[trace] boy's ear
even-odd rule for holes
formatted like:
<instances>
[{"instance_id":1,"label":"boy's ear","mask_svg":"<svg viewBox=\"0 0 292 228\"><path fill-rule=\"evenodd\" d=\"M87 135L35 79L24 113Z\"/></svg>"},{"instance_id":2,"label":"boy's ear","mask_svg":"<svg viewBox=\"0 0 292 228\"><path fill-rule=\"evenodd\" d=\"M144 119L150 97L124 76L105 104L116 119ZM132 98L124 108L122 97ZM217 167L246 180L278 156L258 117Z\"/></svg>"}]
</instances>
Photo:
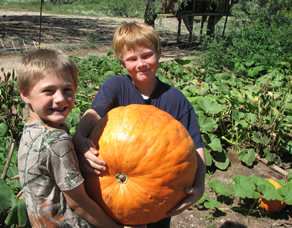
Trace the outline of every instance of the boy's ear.
<instances>
[{"instance_id":1,"label":"boy's ear","mask_svg":"<svg viewBox=\"0 0 292 228\"><path fill-rule=\"evenodd\" d=\"M161 51L162 50L158 51L157 55L158 53L158 60L160 60L161 55Z\"/></svg>"},{"instance_id":2,"label":"boy's ear","mask_svg":"<svg viewBox=\"0 0 292 228\"><path fill-rule=\"evenodd\" d=\"M21 90L19 90L20 95L22 100L27 104L29 104L30 103L29 94L28 94L25 92Z\"/></svg>"}]
</instances>

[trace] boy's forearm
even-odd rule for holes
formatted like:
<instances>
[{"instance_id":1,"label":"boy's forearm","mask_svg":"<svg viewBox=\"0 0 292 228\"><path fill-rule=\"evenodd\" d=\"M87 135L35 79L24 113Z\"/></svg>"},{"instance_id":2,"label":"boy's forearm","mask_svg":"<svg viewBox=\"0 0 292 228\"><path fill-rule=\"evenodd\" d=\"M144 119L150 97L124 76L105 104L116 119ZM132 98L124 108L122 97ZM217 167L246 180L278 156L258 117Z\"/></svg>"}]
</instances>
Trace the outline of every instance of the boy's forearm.
<instances>
[{"instance_id":1,"label":"boy's forearm","mask_svg":"<svg viewBox=\"0 0 292 228\"><path fill-rule=\"evenodd\" d=\"M193 184L194 187L202 187L204 188L205 181L206 167L206 162L205 157L204 148L198 148L196 152L197 156L197 169L194 183Z\"/></svg>"},{"instance_id":2,"label":"boy's forearm","mask_svg":"<svg viewBox=\"0 0 292 228\"><path fill-rule=\"evenodd\" d=\"M73 141L75 140L76 136L87 137L96 124L100 119L100 117L97 113L97 112L92 109L88 109L84 114L78 125L76 129L76 131L73 137Z\"/></svg>"},{"instance_id":3,"label":"boy's forearm","mask_svg":"<svg viewBox=\"0 0 292 228\"><path fill-rule=\"evenodd\" d=\"M90 198L89 201L82 199L85 203L83 208L79 207L74 210L75 213L79 216L84 219L89 223L96 227L103 227L101 228L108 227L115 228L115 227L119 228L122 227L115 222L98 206L97 206L95 202L90 202L91 200Z\"/></svg>"},{"instance_id":4,"label":"boy's forearm","mask_svg":"<svg viewBox=\"0 0 292 228\"><path fill-rule=\"evenodd\" d=\"M115 222L103 211L101 207L90 198L87 195L83 184L80 185L74 189L69 191L64 191L63 193L65 197L66 201L69 206L77 215L85 220L89 223L96 227L114 227L112 228L118 227L122 227Z\"/></svg>"}]
</instances>

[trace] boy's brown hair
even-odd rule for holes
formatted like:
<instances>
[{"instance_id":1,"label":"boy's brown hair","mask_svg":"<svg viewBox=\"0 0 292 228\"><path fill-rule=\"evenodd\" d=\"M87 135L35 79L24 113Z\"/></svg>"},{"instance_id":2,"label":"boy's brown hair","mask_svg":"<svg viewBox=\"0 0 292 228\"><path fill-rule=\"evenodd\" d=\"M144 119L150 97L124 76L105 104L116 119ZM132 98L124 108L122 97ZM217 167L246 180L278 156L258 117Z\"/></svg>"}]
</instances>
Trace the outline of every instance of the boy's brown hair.
<instances>
[{"instance_id":1,"label":"boy's brown hair","mask_svg":"<svg viewBox=\"0 0 292 228\"><path fill-rule=\"evenodd\" d=\"M21 66L17 72L18 86L19 91L26 93L28 93L37 82L46 76L50 73L55 73L58 75L67 74L71 75L74 84L74 88L77 89L77 80L78 70L77 66L74 61L65 54L58 50L50 49L39 49L28 54L22 58Z\"/></svg>"},{"instance_id":2,"label":"boy's brown hair","mask_svg":"<svg viewBox=\"0 0 292 228\"><path fill-rule=\"evenodd\" d=\"M123 64L123 54L125 46L128 50L133 50L138 47L141 46L147 46L154 47L159 57L161 53L161 47L160 40L159 36L157 32L153 27L143 23L133 22L129 23L128 23L121 26L116 30L114 35L112 45L113 43L113 49L118 60Z\"/></svg>"}]
</instances>

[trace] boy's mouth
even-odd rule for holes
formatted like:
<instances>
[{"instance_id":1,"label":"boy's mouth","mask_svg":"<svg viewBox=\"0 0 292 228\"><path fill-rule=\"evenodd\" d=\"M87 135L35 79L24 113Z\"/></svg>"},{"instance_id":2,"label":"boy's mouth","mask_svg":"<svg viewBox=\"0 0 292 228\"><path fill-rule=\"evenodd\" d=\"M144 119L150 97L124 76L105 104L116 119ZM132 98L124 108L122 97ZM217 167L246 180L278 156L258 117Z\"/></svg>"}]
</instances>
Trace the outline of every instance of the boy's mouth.
<instances>
[{"instance_id":1,"label":"boy's mouth","mask_svg":"<svg viewBox=\"0 0 292 228\"><path fill-rule=\"evenodd\" d=\"M62 108L50 108L51 111L56 112L64 112L67 108L68 107L64 107Z\"/></svg>"}]
</instances>

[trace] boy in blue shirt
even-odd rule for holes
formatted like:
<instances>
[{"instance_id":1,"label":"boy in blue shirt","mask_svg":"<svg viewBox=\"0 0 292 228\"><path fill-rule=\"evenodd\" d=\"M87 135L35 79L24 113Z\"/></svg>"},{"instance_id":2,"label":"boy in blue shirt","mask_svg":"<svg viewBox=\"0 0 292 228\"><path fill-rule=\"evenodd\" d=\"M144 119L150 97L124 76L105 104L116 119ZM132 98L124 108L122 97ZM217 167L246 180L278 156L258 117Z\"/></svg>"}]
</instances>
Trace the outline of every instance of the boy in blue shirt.
<instances>
[{"instance_id":1,"label":"boy in blue shirt","mask_svg":"<svg viewBox=\"0 0 292 228\"><path fill-rule=\"evenodd\" d=\"M152 26L141 23L127 23L118 28L113 37L113 47L115 54L121 63L126 69L128 74L113 76L107 79L98 92L90 107L85 113L78 126L73 141L77 152L80 156L81 165L84 171L89 172L94 172L99 174L106 169L106 163L97 157L98 153L93 143L87 137L94 126L107 112L116 107L132 104L147 104L155 106L167 112L184 125L193 139L197 149L198 167L196 177L193 184L193 187L185 190L188 195L183 201L168 213L169 217L158 222L147 226L161 228L170 226L170 217L178 214L191 206L201 198L204 192L205 174L206 171L205 158L203 147L205 146L201 138L200 132L195 112L191 104L181 92L177 89L160 81L155 75L159 67L159 60L161 52L161 48L159 36Z\"/></svg>"}]
</instances>

